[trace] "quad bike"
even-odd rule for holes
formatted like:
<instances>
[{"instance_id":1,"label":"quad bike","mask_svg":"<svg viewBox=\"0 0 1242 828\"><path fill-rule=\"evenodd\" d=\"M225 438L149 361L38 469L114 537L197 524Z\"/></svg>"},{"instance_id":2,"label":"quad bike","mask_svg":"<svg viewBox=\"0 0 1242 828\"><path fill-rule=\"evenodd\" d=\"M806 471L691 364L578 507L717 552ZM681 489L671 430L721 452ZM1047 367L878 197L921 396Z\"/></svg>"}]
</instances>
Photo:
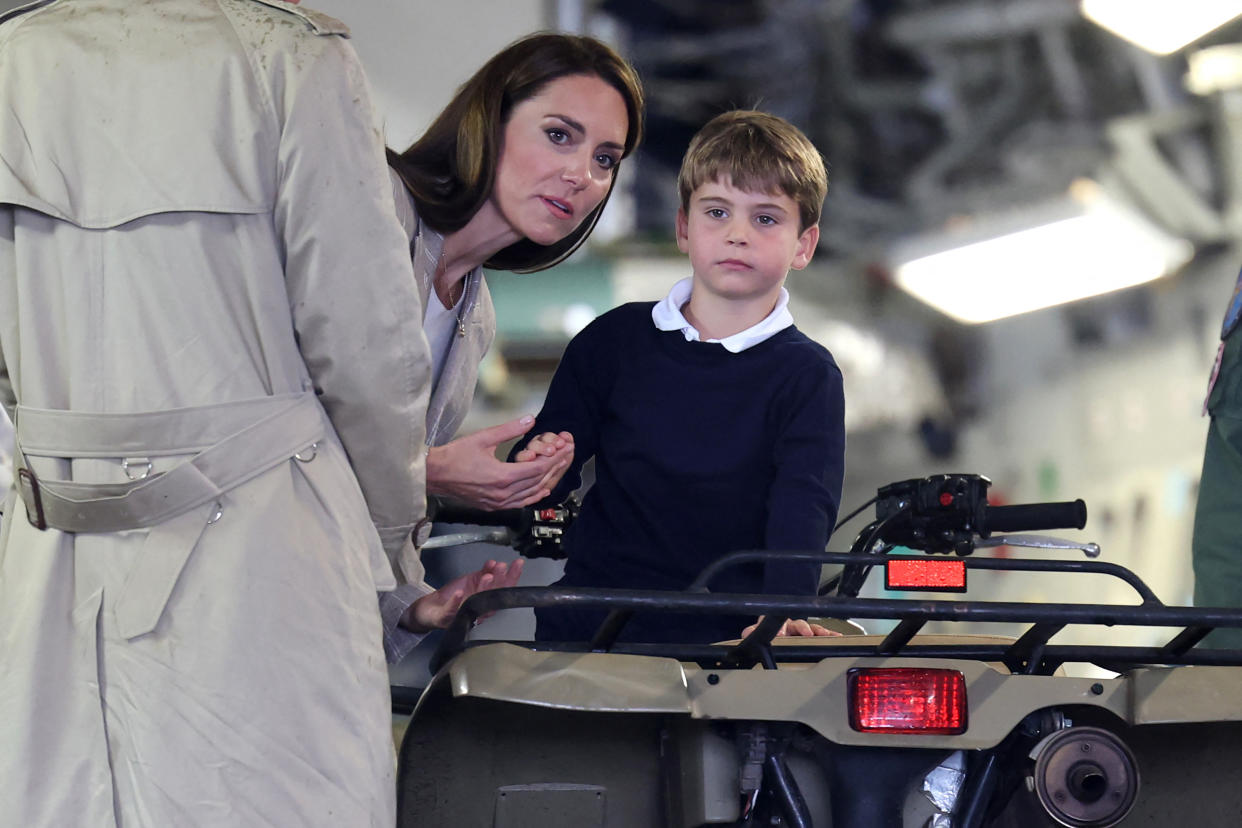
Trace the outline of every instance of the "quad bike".
<instances>
[{"instance_id":1,"label":"quad bike","mask_svg":"<svg viewBox=\"0 0 1242 828\"><path fill-rule=\"evenodd\" d=\"M418 699L399 751L398 805L400 826L595 827L795 826L799 828L938 828L1147 825L1233 826L1242 821L1242 651L1195 648L1215 627L1242 627L1242 610L1167 606L1129 569L1095 560L988 558L973 552L1002 545L1079 550L1094 558L1099 547L1043 537L995 533L1083 527L1087 513L1083 503L988 506L984 476L951 474L890 484L877 492L874 520L861 531L849 554L741 552L720 559L683 592L570 588L515 588L482 593L469 600L442 641L432 681ZM1015 603L920 596L916 591L965 592L968 573L977 570L1056 573L1061 579L1093 574L1122 580L1137 596L1134 604ZM475 618L499 609L553 605L604 607L612 612L589 644L466 641ZM706 645L616 643L628 614L653 611L766 615L755 631L740 642ZM841 572L817 597L711 593L710 580L727 566L774 557L842 566ZM886 635L772 639L785 617L888 622ZM1176 628L1162 646L1057 643L1054 638L1067 626L1094 628L1106 642L1113 627ZM572 512L545 514L543 549L530 547L531 512L525 518L528 551L548 554ZM878 570L898 597L858 597L869 574ZM1022 625L1016 637L968 634L977 621ZM1093 665L1116 677L1074 677L1066 665ZM955 634L921 634L928 622L950 622ZM394 687L394 705L411 701Z\"/></svg>"}]
</instances>

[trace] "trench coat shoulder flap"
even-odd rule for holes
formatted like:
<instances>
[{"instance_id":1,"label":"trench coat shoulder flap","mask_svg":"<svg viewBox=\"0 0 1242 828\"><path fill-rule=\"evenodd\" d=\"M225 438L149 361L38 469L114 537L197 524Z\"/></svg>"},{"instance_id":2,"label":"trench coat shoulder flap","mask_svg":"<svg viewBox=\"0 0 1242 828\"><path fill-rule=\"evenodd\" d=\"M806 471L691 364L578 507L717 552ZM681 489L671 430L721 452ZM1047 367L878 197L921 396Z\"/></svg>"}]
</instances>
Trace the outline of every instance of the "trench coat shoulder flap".
<instances>
[{"instance_id":1,"label":"trench coat shoulder flap","mask_svg":"<svg viewBox=\"0 0 1242 828\"><path fill-rule=\"evenodd\" d=\"M50 4L57 0L34 0L34 2L23 3L5 11L0 11L0 25L8 20Z\"/></svg>"},{"instance_id":2,"label":"trench coat shoulder flap","mask_svg":"<svg viewBox=\"0 0 1242 828\"><path fill-rule=\"evenodd\" d=\"M52 0L17 9L0 29L0 135L0 203L18 204L89 229L105 229L156 213L191 211L248 214L270 213L276 203L280 130L276 95L294 95L313 61L349 30L335 19L275 0L183 0L171 3L135 4L127 0L96 0L89 14L73 14L73 4ZM81 141L82 129L90 129L94 139ZM117 88L131 91L118 99Z\"/></svg>"},{"instance_id":3,"label":"trench coat shoulder flap","mask_svg":"<svg viewBox=\"0 0 1242 828\"><path fill-rule=\"evenodd\" d=\"M248 0L248 2L256 2L274 9L293 14L303 19L316 35L337 35L349 37L351 32L344 23L328 15L281 0Z\"/></svg>"}]
</instances>

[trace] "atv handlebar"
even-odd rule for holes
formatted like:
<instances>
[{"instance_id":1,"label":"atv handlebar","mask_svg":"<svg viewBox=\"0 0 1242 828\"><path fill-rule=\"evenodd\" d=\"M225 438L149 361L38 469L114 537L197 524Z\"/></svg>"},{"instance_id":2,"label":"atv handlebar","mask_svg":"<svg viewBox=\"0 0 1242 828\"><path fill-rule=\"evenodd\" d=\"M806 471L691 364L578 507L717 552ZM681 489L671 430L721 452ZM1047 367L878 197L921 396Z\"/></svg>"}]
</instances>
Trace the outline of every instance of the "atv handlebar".
<instances>
[{"instance_id":1,"label":"atv handlebar","mask_svg":"<svg viewBox=\"0 0 1242 828\"><path fill-rule=\"evenodd\" d=\"M984 510L984 520L981 535L997 532L1019 532L1058 529L1081 529L1085 527L1088 511L1083 500L1079 499L1068 502L1056 502L1001 506L987 505Z\"/></svg>"},{"instance_id":2,"label":"atv handlebar","mask_svg":"<svg viewBox=\"0 0 1242 828\"><path fill-rule=\"evenodd\" d=\"M1087 513L1084 501L1026 504L1007 506L987 504L987 490L992 482L984 476L972 474L942 474L888 484L877 491L875 520L860 533L851 548L853 554L875 554L878 559L897 546L933 553L955 553L963 557L972 553L978 540L988 538L992 532L1011 532L1056 529L1081 529L1086 525ZM871 566L849 565L822 590L835 590L837 595L857 596Z\"/></svg>"},{"instance_id":3,"label":"atv handlebar","mask_svg":"<svg viewBox=\"0 0 1242 828\"><path fill-rule=\"evenodd\" d=\"M465 541L487 542L510 546L526 557L565 558L565 553L562 548L563 535L578 513L578 503L571 498L560 506L548 508L527 507L489 511L466 506L458 503L432 498L429 502L428 515L436 522L478 526L501 527L505 531L480 534L476 536L440 536L452 545ZM433 547L438 538L432 538L428 545Z\"/></svg>"},{"instance_id":4,"label":"atv handlebar","mask_svg":"<svg viewBox=\"0 0 1242 828\"><path fill-rule=\"evenodd\" d=\"M975 538L986 538L994 531L1010 532L1065 528L1083 528L1086 521L1086 505L1081 501L998 506L988 505L987 498L988 478L972 474L942 474L889 484L878 490L876 500L876 520L864 533L864 547L855 551L866 551L876 540L933 553L955 552L962 556L973 551Z\"/></svg>"}]
</instances>

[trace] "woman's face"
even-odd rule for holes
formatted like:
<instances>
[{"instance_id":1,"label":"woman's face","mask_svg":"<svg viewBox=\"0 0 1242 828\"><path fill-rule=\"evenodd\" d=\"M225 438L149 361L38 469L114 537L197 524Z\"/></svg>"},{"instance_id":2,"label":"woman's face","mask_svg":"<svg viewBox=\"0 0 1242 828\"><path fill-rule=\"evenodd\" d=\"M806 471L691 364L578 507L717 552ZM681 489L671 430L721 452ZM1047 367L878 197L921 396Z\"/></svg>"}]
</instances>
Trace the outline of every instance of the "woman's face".
<instances>
[{"instance_id":1,"label":"woman's face","mask_svg":"<svg viewBox=\"0 0 1242 828\"><path fill-rule=\"evenodd\" d=\"M596 76L574 75L552 80L536 95L514 106L505 127L492 198L503 219L522 237L546 246L564 238L584 220L606 195L623 152L628 126L626 103L619 91Z\"/></svg>"}]
</instances>

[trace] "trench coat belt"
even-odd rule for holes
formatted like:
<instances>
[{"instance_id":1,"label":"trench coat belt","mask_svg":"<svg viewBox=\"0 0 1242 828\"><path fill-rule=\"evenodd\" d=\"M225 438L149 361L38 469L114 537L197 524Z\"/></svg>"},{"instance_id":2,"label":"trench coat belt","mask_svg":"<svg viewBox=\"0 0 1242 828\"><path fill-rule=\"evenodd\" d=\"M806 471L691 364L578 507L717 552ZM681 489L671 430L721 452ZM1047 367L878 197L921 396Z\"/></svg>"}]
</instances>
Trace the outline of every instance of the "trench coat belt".
<instances>
[{"instance_id":1,"label":"trench coat belt","mask_svg":"<svg viewBox=\"0 0 1242 828\"><path fill-rule=\"evenodd\" d=\"M313 391L213 405L129 414L105 414L18 407L15 417L18 473L17 488L33 522L68 532L110 532L150 527L220 498L227 491L280 464L324 437L326 421ZM186 455L191 452L198 452L170 470L127 483L85 483L36 478L26 466L25 456L72 458Z\"/></svg>"}]
</instances>

